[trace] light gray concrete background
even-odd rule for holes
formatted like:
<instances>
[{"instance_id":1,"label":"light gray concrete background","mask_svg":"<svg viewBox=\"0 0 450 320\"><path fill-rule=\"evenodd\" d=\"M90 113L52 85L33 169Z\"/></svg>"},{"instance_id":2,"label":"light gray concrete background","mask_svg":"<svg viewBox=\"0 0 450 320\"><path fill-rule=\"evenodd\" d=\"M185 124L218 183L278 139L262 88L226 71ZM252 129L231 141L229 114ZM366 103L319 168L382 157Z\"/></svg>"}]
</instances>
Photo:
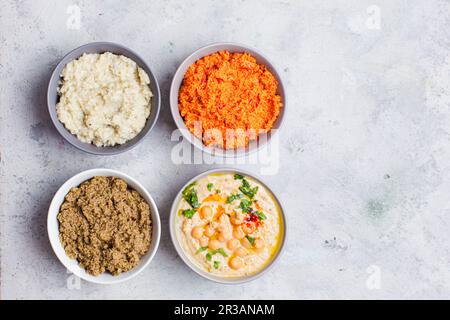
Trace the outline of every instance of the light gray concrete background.
<instances>
[{"instance_id":1,"label":"light gray concrete background","mask_svg":"<svg viewBox=\"0 0 450 320\"><path fill-rule=\"evenodd\" d=\"M446 1L347 1L3 1L0 6L0 40L1 264L1 297L5 299L89 299L100 298L197 299L360 298L450 298L450 248L450 3ZM244 285L226 286L204 280L188 269L176 254L169 237L168 222L169 207L179 187L192 176L217 165L176 165L170 160L171 150L178 143L169 141L174 125L168 107L168 90L171 77L181 60L198 47L217 41L234 41L250 45L260 50L277 66L284 80L288 95L287 118L280 135L278 174L264 177L285 204L289 235L285 253L278 265L262 278ZM102 286L81 282L79 286L53 254L46 235L46 217L49 203L58 187L73 174L96 166L121 170L141 180L154 197L160 209L163 226L161 246L151 265L135 279L120 285ZM53 67L64 54L83 43L100 40L113 41L126 45L140 53L152 67L160 82L163 96L162 112L155 129L137 149L118 156L102 157L85 154L68 145L57 133L50 121L46 108L46 86ZM79 5L81 17L80 29L70 21L71 5ZM258 173L261 165L237 165Z\"/></svg>"}]
</instances>

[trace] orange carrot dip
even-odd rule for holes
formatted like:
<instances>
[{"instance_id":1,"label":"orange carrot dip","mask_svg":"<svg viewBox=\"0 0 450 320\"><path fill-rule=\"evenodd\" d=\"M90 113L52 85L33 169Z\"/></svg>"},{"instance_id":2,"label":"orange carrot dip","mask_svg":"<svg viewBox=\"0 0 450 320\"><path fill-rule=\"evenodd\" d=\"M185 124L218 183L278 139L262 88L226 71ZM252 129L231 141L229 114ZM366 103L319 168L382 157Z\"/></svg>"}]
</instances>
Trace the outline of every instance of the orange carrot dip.
<instances>
[{"instance_id":1,"label":"orange carrot dip","mask_svg":"<svg viewBox=\"0 0 450 320\"><path fill-rule=\"evenodd\" d=\"M221 51L200 59L190 66L184 76L179 95L179 110L188 129L208 146L217 146L224 149L232 149L247 146L250 140L256 140L259 134L267 132L271 129L279 114L282 106L281 97L275 93L279 84L276 79L264 65L257 64L255 58L247 53L231 53L227 51Z\"/></svg>"}]
</instances>

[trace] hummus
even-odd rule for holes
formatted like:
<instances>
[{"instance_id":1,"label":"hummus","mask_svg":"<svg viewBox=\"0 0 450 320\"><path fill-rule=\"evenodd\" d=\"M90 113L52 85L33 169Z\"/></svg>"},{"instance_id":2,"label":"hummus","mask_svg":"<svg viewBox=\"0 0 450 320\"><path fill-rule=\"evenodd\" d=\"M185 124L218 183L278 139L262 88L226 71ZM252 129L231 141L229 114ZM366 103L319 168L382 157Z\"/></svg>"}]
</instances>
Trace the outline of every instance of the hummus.
<instances>
[{"instance_id":1,"label":"hummus","mask_svg":"<svg viewBox=\"0 0 450 320\"><path fill-rule=\"evenodd\" d=\"M237 174L227 173L220 173L210 175L196 181L185 188L182 193L182 198L178 206L175 224L177 238L183 250L192 262L201 269L218 276L225 277L239 277L248 276L259 272L269 263L278 251L283 233L283 228L279 205L275 200L272 194L263 186L251 178Z\"/></svg>"}]
</instances>

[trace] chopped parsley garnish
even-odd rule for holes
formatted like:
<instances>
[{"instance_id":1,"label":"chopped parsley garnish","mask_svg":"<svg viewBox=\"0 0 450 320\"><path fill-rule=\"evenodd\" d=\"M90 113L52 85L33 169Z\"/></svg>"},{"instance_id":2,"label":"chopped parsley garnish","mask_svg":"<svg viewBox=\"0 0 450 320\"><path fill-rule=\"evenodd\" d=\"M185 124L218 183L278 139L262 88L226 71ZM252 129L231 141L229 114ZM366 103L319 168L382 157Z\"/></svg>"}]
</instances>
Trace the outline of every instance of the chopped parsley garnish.
<instances>
[{"instance_id":1,"label":"chopped parsley garnish","mask_svg":"<svg viewBox=\"0 0 450 320\"><path fill-rule=\"evenodd\" d=\"M262 212L258 211L253 211L252 214L258 216L259 219L261 220L265 220L266 218L266 217Z\"/></svg>"},{"instance_id":2,"label":"chopped parsley garnish","mask_svg":"<svg viewBox=\"0 0 450 320\"><path fill-rule=\"evenodd\" d=\"M192 209L186 209L182 211L182 214L187 218L191 219L194 215L196 211Z\"/></svg>"},{"instance_id":3,"label":"chopped parsley garnish","mask_svg":"<svg viewBox=\"0 0 450 320\"><path fill-rule=\"evenodd\" d=\"M246 199L242 199L240 203L239 208L241 208L243 212L247 213L247 212L251 211L251 207L250 207L252 203L250 200Z\"/></svg>"},{"instance_id":4,"label":"chopped parsley garnish","mask_svg":"<svg viewBox=\"0 0 450 320\"><path fill-rule=\"evenodd\" d=\"M234 179L237 180L244 179L244 176L239 174L234 174Z\"/></svg>"},{"instance_id":5,"label":"chopped parsley garnish","mask_svg":"<svg viewBox=\"0 0 450 320\"><path fill-rule=\"evenodd\" d=\"M254 245L255 239L255 238L248 235L245 236L252 246Z\"/></svg>"},{"instance_id":6,"label":"chopped parsley garnish","mask_svg":"<svg viewBox=\"0 0 450 320\"><path fill-rule=\"evenodd\" d=\"M215 250L211 250L206 254L206 258L209 262L210 261L212 260L212 256L216 254L220 254L225 257L229 257L228 256L224 250L223 248L220 248Z\"/></svg>"},{"instance_id":7,"label":"chopped parsley garnish","mask_svg":"<svg viewBox=\"0 0 450 320\"><path fill-rule=\"evenodd\" d=\"M183 196L190 192L196 184L196 181L193 182L186 187L182 192Z\"/></svg>"},{"instance_id":8,"label":"chopped parsley garnish","mask_svg":"<svg viewBox=\"0 0 450 320\"><path fill-rule=\"evenodd\" d=\"M242 180L242 184L239 188L240 191L251 199L255 196L258 190L258 186L256 186L252 188L248 181L244 178Z\"/></svg>"},{"instance_id":9,"label":"chopped parsley garnish","mask_svg":"<svg viewBox=\"0 0 450 320\"><path fill-rule=\"evenodd\" d=\"M214 261L214 268L217 269L218 269L220 265L220 261Z\"/></svg>"},{"instance_id":10,"label":"chopped parsley garnish","mask_svg":"<svg viewBox=\"0 0 450 320\"><path fill-rule=\"evenodd\" d=\"M207 186L208 191L211 191L213 188L213 184L212 183L208 183Z\"/></svg>"},{"instance_id":11,"label":"chopped parsley garnish","mask_svg":"<svg viewBox=\"0 0 450 320\"><path fill-rule=\"evenodd\" d=\"M196 252L196 254L200 253L208 249L208 247L200 247Z\"/></svg>"},{"instance_id":12,"label":"chopped parsley garnish","mask_svg":"<svg viewBox=\"0 0 450 320\"><path fill-rule=\"evenodd\" d=\"M227 204L231 203L236 200L242 198L243 195L241 194L233 194L231 195L227 198L226 203L229 203Z\"/></svg>"},{"instance_id":13,"label":"chopped parsley garnish","mask_svg":"<svg viewBox=\"0 0 450 320\"><path fill-rule=\"evenodd\" d=\"M214 250L216 252L213 254L218 253L225 257L229 257L228 256L224 250L223 248L218 248L220 249Z\"/></svg>"},{"instance_id":14,"label":"chopped parsley garnish","mask_svg":"<svg viewBox=\"0 0 450 320\"><path fill-rule=\"evenodd\" d=\"M194 184L195 186L196 182L193 182L184 189L182 193L183 199L190 204L190 205L193 209L197 209L200 207L200 203L198 202L198 198L196 190L194 188Z\"/></svg>"}]
</instances>

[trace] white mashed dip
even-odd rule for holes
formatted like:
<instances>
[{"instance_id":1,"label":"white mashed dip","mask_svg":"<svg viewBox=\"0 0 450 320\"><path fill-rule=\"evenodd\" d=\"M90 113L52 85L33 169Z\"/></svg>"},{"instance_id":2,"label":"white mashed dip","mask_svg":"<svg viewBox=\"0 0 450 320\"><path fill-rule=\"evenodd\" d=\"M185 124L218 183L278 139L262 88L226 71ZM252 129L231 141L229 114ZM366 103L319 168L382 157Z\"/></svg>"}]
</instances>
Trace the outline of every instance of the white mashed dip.
<instances>
[{"instance_id":1,"label":"white mashed dip","mask_svg":"<svg viewBox=\"0 0 450 320\"><path fill-rule=\"evenodd\" d=\"M58 91L60 98L56 108L58 118L72 134L76 135L79 140L99 146L112 146L125 143L135 137L144 127L147 119L150 114L152 93L149 87L150 80L146 72L139 67L134 61L126 57L108 52L101 54L84 54L79 58L67 64L61 73L62 81Z\"/></svg>"}]
</instances>

